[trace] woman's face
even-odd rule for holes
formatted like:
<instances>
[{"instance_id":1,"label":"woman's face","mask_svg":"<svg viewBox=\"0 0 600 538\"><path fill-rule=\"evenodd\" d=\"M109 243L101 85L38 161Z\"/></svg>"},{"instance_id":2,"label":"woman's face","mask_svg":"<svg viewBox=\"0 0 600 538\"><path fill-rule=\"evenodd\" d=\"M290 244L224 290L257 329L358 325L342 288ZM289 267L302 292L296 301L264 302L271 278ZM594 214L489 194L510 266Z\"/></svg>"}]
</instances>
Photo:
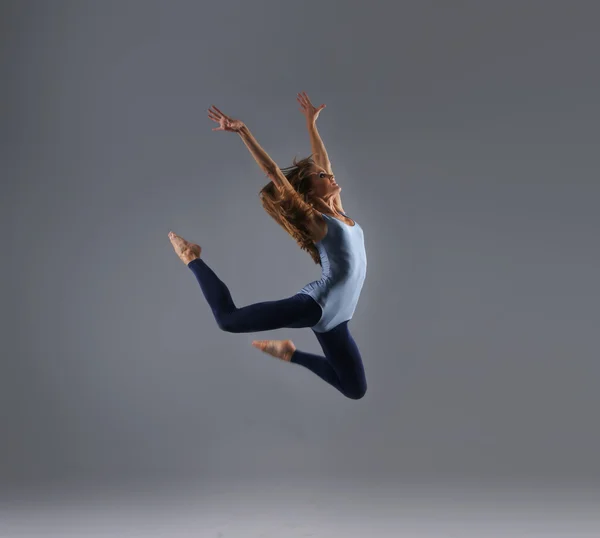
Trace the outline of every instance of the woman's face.
<instances>
[{"instance_id":1,"label":"woman's face","mask_svg":"<svg viewBox=\"0 0 600 538\"><path fill-rule=\"evenodd\" d=\"M315 164L312 164L308 174L310 179L310 188L309 192L312 197L319 198L327 200L336 194L341 191L341 187L336 183L334 175L329 173L323 168Z\"/></svg>"}]
</instances>

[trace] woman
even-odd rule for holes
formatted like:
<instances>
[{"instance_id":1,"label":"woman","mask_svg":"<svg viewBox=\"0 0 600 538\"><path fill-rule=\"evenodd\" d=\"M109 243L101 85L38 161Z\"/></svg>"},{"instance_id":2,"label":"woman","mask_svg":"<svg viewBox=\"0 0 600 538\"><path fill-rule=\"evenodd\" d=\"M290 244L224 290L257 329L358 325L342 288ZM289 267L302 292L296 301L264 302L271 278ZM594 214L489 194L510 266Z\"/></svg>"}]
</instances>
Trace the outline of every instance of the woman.
<instances>
[{"instance_id":1,"label":"woman","mask_svg":"<svg viewBox=\"0 0 600 538\"><path fill-rule=\"evenodd\" d=\"M282 171L257 142L243 122L228 117L213 105L208 111L208 117L220 126L212 130L238 133L258 164L271 180L260 192L262 206L322 267L322 278L306 286L294 296L276 301L262 302L239 308L235 306L227 287L200 257L202 248L170 232L169 237L176 253L195 275L219 327L225 331L235 333L257 332L285 328L311 328L322 346L324 357L297 350L292 340L271 340L253 341L253 346L281 360L303 365L351 399L361 399L366 391L366 380L360 352L348 328L348 322L352 318L366 274L366 256L362 228L344 213L340 197L341 187L336 183L326 151L316 127L316 121L325 104L315 109L305 92L296 97L307 122L313 154Z\"/></svg>"}]
</instances>

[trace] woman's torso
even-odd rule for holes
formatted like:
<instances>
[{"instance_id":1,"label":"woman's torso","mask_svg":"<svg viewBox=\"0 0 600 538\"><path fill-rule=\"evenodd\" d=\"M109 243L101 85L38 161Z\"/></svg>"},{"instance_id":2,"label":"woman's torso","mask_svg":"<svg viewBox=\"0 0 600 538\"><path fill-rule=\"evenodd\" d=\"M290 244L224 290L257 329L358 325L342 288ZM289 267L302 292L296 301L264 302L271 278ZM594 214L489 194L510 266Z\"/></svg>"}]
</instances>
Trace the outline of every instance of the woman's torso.
<instances>
[{"instance_id":1,"label":"woman's torso","mask_svg":"<svg viewBox=\"0 0 600 538\"><path fill-rule=\"evenodd\" d=\"M338 324L351 318L353 314L365 279L367 264L363 230L356 222L344 215L344 220L327 214L319 214L323 225L314 224L314 243L320 254L322 271L321 279L313 282L303 288L302 292L311 295L321 306L323 310L323 315L319 323L315 328L318 332L325 332Z\"/></svg>"}]
</instances>

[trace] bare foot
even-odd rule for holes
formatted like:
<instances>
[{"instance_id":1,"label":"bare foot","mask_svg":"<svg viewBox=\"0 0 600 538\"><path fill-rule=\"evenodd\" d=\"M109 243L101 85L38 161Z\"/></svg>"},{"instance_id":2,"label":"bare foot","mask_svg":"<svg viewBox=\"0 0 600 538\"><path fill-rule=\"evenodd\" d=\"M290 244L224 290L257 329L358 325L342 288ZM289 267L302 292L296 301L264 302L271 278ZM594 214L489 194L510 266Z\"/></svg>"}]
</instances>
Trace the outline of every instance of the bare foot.
<instances>
[{"instance_id":1,"label":"bare foot","mask_svg":"<svg viewBox=\"0 0 600 538\"><path fill-rule=\"evenodd\" d=\"M266 353L285 361L289 362L296 348L291 340L256 340L251 343L255 347Z\"/></svg>"},{"instance_id":2,"label":"bare foot","mask_svg":"<svg viewBox=\"0 0 600 538\"><path fill-rule=\"evenodd\" d=\"M169 238L177 255L186 265L195 259L199 258L201 253L201 248L200 246L189 242L171 231L169 234Z\"/></svg>"}]
</instances>

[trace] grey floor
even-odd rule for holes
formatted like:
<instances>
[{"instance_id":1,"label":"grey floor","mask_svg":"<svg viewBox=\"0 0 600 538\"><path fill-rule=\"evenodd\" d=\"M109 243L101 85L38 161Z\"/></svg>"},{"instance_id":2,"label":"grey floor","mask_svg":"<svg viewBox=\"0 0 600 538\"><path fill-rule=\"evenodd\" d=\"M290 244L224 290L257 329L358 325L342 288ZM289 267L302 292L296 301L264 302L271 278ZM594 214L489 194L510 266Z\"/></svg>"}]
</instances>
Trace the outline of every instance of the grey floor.
<instances>
[{"instance_id":1,"label":"grey floor","mask_svg":"<svg viewBox=\"0 0 600 538\"><path fill-rule=\"evenodd\" d=\"M513 537L596 537L600 535L600 516L597 512L599 494L582 491L542 489L474 488L406 486L400 487L366 486L324 487L318 484L266 484L249 483L206 487L207 491L136 491L74 492L56 499L48 492L44 495L3 505L0 515L0 536L7 538L20 537L68 538L73 537L167 537L171 538L204 537L220 538L363 537L458 537L462 538Z\"/></svg>"}]
</instances>

